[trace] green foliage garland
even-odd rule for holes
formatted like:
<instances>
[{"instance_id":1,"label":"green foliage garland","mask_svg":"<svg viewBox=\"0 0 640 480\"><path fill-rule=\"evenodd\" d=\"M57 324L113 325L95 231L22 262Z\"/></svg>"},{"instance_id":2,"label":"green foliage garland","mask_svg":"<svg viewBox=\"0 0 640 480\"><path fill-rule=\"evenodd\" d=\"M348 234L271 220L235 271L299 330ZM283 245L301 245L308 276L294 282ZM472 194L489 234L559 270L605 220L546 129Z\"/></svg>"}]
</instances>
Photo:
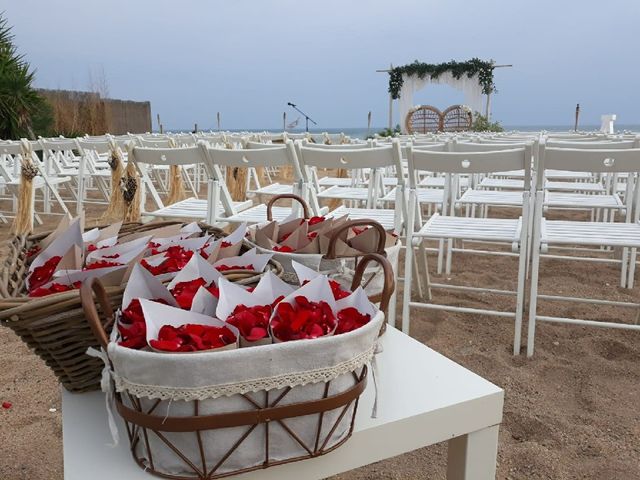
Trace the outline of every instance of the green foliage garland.
<instances>
[{"instance_id":1,"label":"green foliage garland","mask_svg":"<svg viewBox=\"0 0 640 480\"><path fill-rule=\"evenodd\" d=\"M452 61L439 64L434 64L422 63L417 60L410 64L393 68L389 73L389 92L393 99L398 99L403 82L403 74L410 76L416 76L422 79L428 76L435 79L445 72L450 71L455 79L459 79L465 74L470 78L477 74L484 94L488 94L496 91L494 83L494 62L484 61L477 58L471 58L473 59L463 62Z\"/></svg>"}]
</instances>

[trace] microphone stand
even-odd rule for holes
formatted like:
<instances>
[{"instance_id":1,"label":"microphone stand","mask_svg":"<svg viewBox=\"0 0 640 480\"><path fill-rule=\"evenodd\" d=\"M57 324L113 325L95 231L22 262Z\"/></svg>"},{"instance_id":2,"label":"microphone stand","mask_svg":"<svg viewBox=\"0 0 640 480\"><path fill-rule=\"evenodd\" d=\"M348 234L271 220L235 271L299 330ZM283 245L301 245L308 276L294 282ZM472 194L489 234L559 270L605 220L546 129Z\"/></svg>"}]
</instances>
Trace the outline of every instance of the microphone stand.
<instances>
[{"instance_id":1,"label":"microphone stand","mask_svg":"<svg viewBox=\"0 0 640 480\"><path fill-rule=\"evenodd\" d=\"M306 132L310 131L309 130L309 121L310 121L315 125L317 126L317 123L306 114L302 111L294 104L288 101L288 105L295 109L297 111L305 117L306 127Z\"/></svg>"}]
</instances>

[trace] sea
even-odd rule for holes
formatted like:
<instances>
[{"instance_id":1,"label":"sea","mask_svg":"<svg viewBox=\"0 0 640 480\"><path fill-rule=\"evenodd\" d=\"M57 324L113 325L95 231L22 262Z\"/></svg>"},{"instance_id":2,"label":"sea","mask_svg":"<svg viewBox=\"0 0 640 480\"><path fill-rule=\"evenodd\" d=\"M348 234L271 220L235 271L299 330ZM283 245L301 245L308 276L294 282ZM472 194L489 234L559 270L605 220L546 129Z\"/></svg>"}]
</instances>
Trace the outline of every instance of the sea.
<instances>
[{"instance_id":1,"label":"sea","mask_svg":"<svg viewBox=\"0 0 640 480\"><path fill-rule=\"evenodd\" d=\"M363 139L378 132L385 130L385 127L357 128L333 128L327 127L325 128L310 128L309 132L313 134L330 133L343 133L349 137ZM573 125L502 125L506 132L513 131L532 132L536 131L565 132L573 131ZM616 133L635 132L640 132L640 124L615 124ZM233 132L265 132L280 132L283 130L276 128L254 128L250 129L230 129L224 131ZM579 131L584 132L589 132L598 131L600 127L599 125L579 125ZM302 133L305 129L292 129L287 131L291 133ZM192 130L171 130L171 132L188 132Z\"/></svg>"}]
</instances>

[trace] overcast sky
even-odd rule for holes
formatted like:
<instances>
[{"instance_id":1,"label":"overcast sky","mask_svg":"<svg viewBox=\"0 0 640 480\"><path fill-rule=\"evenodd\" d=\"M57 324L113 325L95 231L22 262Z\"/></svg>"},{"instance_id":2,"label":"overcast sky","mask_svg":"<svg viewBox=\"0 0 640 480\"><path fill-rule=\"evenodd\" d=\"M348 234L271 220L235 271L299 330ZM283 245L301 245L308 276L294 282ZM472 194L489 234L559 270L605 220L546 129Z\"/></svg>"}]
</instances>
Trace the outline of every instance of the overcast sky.
<instances>
[{"instance_id":1,"label":"overcast sky","mask_svg":"<svg viewBox=\"0 0 640 480\"><path fill-rule=\"evenodd\" d=\"M602 113L617 113L619 123L640 124L639 38L640 0L577 1L541 0L392 0L380 1L224 0L107 0L0 0L0 5L14 29L17 46L37 70L38 87L88 90L91 77L100 78L104 72L109 95L114 98L151 101L153 120L158 112L166 129L188 128L197 122L200 128L214 127L216 112L221 112L223 128L278 128L285 110L292 121L297 115L285 106L291 100L317 120L319 127L366 127L367 112L372 110L374 126L387 125L387 75L374 70L419 60L433 63L477 57L515 66L496 70L495 80L499 93L493 98L493 117L506 125L572 125L576 102L581 104L583 123L597 124ZM415 103L430 103L442 109L463 99L461 94L448 87L440 86L417 93Z\"/></svg>"}]
</instances>

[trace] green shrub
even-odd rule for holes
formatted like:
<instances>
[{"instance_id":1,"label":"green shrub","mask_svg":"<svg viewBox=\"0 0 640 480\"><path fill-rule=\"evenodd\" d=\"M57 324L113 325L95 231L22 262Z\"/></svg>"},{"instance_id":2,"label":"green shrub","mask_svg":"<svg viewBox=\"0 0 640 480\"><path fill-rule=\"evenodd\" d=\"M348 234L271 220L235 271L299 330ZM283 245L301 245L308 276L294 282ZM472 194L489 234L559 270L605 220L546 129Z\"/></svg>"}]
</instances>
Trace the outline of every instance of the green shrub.
<instances>
[{"instance_id":1,"label":"green shrub","mask_svg":"<svg viewBox=\"0 0 640 480\"><path fill-rule=\"evenodd\" d=\"M499 122L492 122L485 116L479 113L480 112L475 112L473 121L471 129L477 132L502 132L505 130Z\"/></svg>"},{"instance_id":2,"label":"green shrub","mask_svg":"<svg viewBox=\"0 0 640 480\"><path fill-rule=\"evenodd\" d=\"M4 15L0 13L0 139L18 139L24 137L35 138L36 134L47 133L52 122L51 107L33 86L34 72L21 54L19 55L13 41L14 37Z\"/></svg>"}]
</instances>

